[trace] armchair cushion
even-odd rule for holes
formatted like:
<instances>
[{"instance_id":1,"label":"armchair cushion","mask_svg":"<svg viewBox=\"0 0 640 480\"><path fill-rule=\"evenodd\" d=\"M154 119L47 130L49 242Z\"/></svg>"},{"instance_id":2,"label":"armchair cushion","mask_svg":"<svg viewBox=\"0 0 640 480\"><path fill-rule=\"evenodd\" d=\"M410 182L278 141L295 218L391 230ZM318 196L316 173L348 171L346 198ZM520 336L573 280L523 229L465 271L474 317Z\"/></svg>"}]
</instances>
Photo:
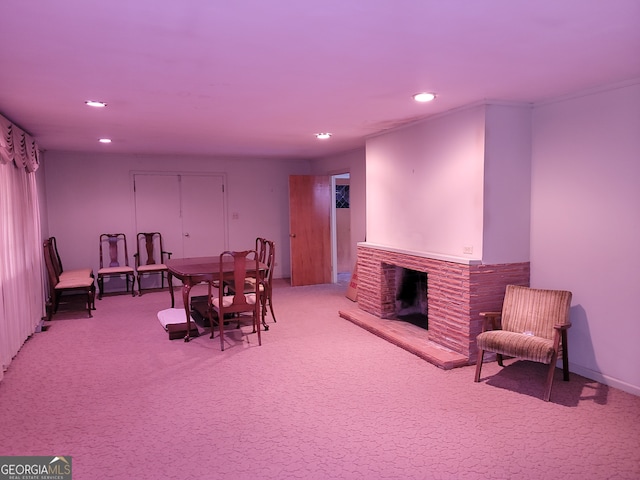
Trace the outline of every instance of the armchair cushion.
<instances>
[{"instance_id":1,"label":"armchair cushion","mask_svg":"<svg viewBox=\"0 0 640 480\"><path fill-rule=\"evenodd\" d=\"M510 332L499 330L483 332L477 338L478 349L546 364L550 364L554 351L554 344L553 340L535 336L530 334Z\"/></svg>"}]
</instances>

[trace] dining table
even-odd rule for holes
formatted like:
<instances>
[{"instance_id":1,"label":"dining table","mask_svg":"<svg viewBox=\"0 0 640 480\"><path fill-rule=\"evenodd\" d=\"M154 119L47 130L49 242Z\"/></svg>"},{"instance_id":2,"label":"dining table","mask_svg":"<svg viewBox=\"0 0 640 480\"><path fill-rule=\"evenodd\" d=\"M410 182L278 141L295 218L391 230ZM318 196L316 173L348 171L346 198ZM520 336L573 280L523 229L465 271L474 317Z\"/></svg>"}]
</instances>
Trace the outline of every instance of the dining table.
<instances>
[{"instance_id":1,"label":"dining table","mask_svg":"<svg viewBox=\"0 0 640 480\"><path fill-rule=\"evenodd\" d=\"M185 342L190 342L191 316L189 301L190 293L193 286L205 282L212 282L220 279L221 267L220 256L204 256L200 257L175 258L167 259L165 263L167 267L169 289L171 297L171 308L175 307L175 301L172 283L173 276L183 282L182 295L186 318L187 325L186 330ZM226 260L222 262L222 272L226 280L232 277L234 270L234 264L233 260ZM260 261L258 265L259 273L255 271L255 267L251 267L248 262L246 271L247 275L257 275L261 272L265 272L268 266Z\"/></svg>"}]
</instances>

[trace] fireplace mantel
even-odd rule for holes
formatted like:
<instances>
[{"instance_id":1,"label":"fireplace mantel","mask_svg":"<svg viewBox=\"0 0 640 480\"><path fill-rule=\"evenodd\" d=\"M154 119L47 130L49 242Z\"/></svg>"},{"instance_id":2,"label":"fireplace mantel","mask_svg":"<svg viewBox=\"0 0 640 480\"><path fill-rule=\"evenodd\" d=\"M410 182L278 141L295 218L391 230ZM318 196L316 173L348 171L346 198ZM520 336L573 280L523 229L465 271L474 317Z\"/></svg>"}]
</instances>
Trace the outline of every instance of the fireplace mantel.
<instances>
[{"instance_id":1,"label":"fireplace mantel","mask_svg":"<svg viewBox=\"0 0 640 480\"><path fill-rule=\"evenodd\" d=\"M478 265L483 264L481 260L468 257L463 257L444 254L406 250L368 242L359 242L356 246L369 248L411 256L443 261L467 265Z\"/></svg>"}]
</instances>

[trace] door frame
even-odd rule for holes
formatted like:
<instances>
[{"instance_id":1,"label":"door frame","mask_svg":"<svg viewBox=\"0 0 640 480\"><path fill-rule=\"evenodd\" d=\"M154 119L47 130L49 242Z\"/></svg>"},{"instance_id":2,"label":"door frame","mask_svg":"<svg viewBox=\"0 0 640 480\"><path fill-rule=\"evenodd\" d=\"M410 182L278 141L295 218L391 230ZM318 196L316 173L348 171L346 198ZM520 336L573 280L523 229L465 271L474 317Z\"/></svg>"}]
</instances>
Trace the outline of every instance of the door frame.
<instances>
[{"instance_id":1,"label":"door frame","mask_svg":"<svg viewBox=\"0 0 640 480\"><path fill-rule=\"evenodd\" d=\"M338 249L337 243L338 231L337 225L336 192L337 178L348 178L350 183L350 174L349 169L345 171L335 172L330 173L331 181L331 193L332 195L330 228L331 242L331 251L332 259L331 257L332 269L332 283L338 283L338 257L337 253ZM349 237L349 251L353 254L351 251L351 234Z\"/></svg>"}]
</instances>

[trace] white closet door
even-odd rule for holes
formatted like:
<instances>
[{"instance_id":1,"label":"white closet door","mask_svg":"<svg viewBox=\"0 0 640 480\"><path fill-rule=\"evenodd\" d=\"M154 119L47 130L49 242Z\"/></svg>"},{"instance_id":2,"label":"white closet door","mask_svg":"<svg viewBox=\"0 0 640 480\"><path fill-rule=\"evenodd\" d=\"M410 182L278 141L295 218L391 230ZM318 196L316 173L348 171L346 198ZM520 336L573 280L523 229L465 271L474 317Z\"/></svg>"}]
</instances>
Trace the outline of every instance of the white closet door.
<instances>
[{"instance_id":1,"label":"white closet door","mask_svg":"<svg viewBox=\"0 0 640 480\"><path fill-rule=\"evenodd\" d=\"M225 250L227 236L226 231L223 176L218 175L181 175L182 224L184 253L184 257L211 256L217 256Z\"/></svg>"},{"instance_id":2,"label":"white closet door","mask_svg":"<svg viewBox=\"0 0 640 480\"><path fill-rule=\"evenodd\" d=\"M178 177L174 175L167 175L135 174L134 179L135 205L136 211L136 233L157 231L162 234L164 250L172 252L172 257L182 257L182 242ZM132 242L135 248L135 241Z\"/></svg>"},{"instance_id":3,"label":"white closet door","mask_svg":"<svg viewBox=\"0 0 640 480\"><path fill-rule=\"evenodd\" d=\"M223 177L218 175L135 174L134 179L137 232L145 232L158 231L162 233L165 250L172 252L172 258L219 255L224 249L226 236L224 204ZM135 247L135 241L131 244Z\"/></svg>"}]
</instances>

